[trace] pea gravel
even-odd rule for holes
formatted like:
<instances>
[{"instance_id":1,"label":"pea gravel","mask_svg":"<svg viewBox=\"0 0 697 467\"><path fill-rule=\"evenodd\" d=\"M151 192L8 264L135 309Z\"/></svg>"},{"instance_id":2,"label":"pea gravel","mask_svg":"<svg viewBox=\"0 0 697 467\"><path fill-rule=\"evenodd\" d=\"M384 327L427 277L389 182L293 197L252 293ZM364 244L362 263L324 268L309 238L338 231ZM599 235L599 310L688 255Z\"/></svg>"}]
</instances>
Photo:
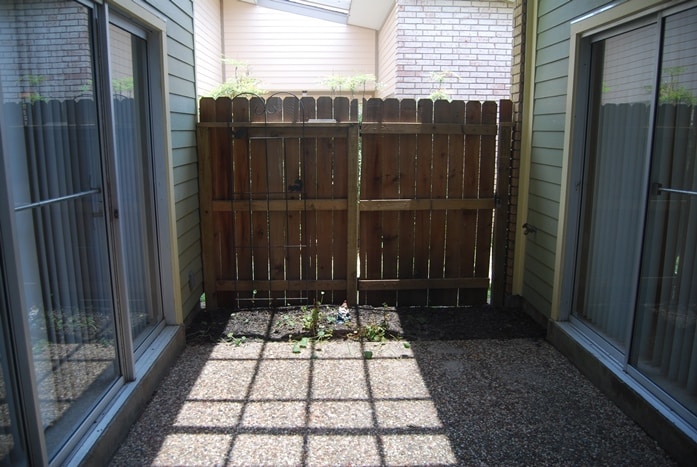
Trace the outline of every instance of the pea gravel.
<instances>
[{"instance_id":1,"label":"pea gravel","mask_svg":"<svg viewBox=\"0 0 697 467\"><path fill-rule=\"evenodd\" d=\"M382 344L337 340L321 343L321 350L310 347L293 354L291 343L254 340L239 344L219 343L188 346L168 375L112 460L111 466L219 466L441 465L495 465L676 465L652 439L595 388L566 359L541 337L525 338L449 340L391 340Z\"/></svg>"}]
</instances>

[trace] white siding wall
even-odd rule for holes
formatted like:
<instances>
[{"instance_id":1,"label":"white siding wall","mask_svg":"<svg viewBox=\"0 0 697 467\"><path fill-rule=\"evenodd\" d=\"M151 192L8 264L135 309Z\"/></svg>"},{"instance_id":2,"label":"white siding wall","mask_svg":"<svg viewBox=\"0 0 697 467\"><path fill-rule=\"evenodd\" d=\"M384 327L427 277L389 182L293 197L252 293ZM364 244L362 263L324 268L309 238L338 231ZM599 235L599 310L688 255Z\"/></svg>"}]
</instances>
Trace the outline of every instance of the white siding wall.
<instances>
[{"instance_id":1,"label":"white siding wall","mask_svg":"<svg viewBox=\"0 0 697 467\"><path fill-rule=\"evenodd\" d=\"M286 91L299 93L303 90L329 92L328 87L321 85L322 80L331 76L348 76L360 74L376 74L376 31L368 29L325 21L252 5L235 0L224 0L224 43L223 52L226 58L246 61L250 66L251 75L261 80L261 86L268 91ZM228 65L225 76L232 77L233 70Z\"/></svg>"},{"instance_id":2,"label":"white siding wall","mask_svg":"<svg viewBox=\"0 0 697 467\"><path fill-rule=\"evenodd\" d=\"M223 82L222 45L221 18L221 7L220 0L196 0L194 4L195 56L196 66L195 70L196 78L196 91L198 96L208 95L210 91Z\"/></svg>"},{"instance_id":3,"label":"white siding wall","mask_svg":"<svg viewBox=\"0 0 697 467\"><path fill-rule=\"evenodd\" d=\"M395 4L378 35L378 70L377 79L380 84L376 93L377 97L385 98L394 96L396 88L396 73L397 67L396 63L397 49L397 5Z\"/></svg>"}]
</instances>

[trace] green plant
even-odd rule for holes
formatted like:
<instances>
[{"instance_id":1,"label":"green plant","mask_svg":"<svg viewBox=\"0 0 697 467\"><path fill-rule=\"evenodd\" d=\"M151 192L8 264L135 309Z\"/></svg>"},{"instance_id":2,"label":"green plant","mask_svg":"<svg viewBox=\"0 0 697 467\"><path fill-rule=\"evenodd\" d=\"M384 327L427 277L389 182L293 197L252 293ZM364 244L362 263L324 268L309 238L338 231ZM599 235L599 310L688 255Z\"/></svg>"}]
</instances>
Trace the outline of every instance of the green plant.
<instances>
[{"instance_id":1,"label":"green plant","mask_svg":"<svg viewBox=\"0 0 697 467\"><path fill-rule=\"evenodd\" d=\"M42 311L40 307L35 306L30 308L28 318L31 327L45 335L52 342L69 341L78 337L81 341L87 338L91 342L108 344L112 338L108 314L104 313L97 309L73 307L58 308L46 311Z\"/></svg>"},{"instance_id":2,"label":"green plant","mask_svg":"<svg viewBox=\"0 0 697 467\"><path fill-rule=\"evenodd\" d=\"M27 88L27 90L20 93L20 97L33 103L47 99L43 96L42 96L37 88L41 87L46 80L46 76L40 75L29 74L27 75L20 76L18 81L23 88Z\"/></svg>"},{"instance_id":3,"label":"green plant","mask_svg":"<svg viewBox=\"0 0 697 467\"><path fill-rule=\"evenodd\" d=\"M359 335L364 339L371 342L384 342L386 339L386 325L383 323L371 323L363 326Z\"/></svg>"},{"instance_id":4,"label":"green plant","mask_svg":"<svg viewBox=\"0 0 697 467\"><path fill-rule=\"evenodd\" d=\"M293 343L292 352L295 353L300 353L302 349L304 349L308 347L310 343L310 339L308 337L304 337L300 339L302 340Z\"/></svg>"},{"instance_id":5,"label":"green plant","mask_svg":"<svg viewBox=\"0 0 697 467\"><path fill-rule=\"evenodd\" d=\"M245 336L235 337L233 333L231 332L226 335L226 336L223 340L223 342L229 343L235 346L236 347L238 347L246 342L246 338Z\"/></svg>"},{"instance_id":6,"label":"green plant","mask_svg":"<svg viewBox=\"0 0 697 467\"><path fill-rule=\"evenodd\" d=\"M134 82L133 77L123 77L125 78L112 79L112 89L114 94L124 95L128 94L130 98L134 88Z\"/></svg>"},{"instance_id":7,"label":"green plant","mask_svg":"<svg viewBox=\"0 0 697 467\"><path fill-rule=\"evenodd\" d=\"M320 308L322 304L325 292L321 290L320 294L320 298L316 300L312 308L308 309L308 308L304 306L301 308L304 312L302 320L303 320L303 329L309 331L312 335L316 335L320 326Z\"/></svg>"},{"instance_id":8,"label":"green plant","mask_svg":"<svg viewBox=\"0 0 697 467\"><path fill-rule=\"evenodd\" d=\"M320 326L314 339L317 344L320 344L324 342L328 341L332 338L333 334L333 330L331 328L327 328L323 326ZM316 347L317 350L321 350L321 348Z\"/></svg>"},{"instance_id":9,"label":"green plant","mask_svg":"<svg viewBox=\"0 0 697 467\"><path fill-rule=\"evenodd\" d=\"M672 67L664 70L664 76L668 75L668 80L662 83L659 89L659 102L662 103L681 104L694 105L697 103L697 99L691 91L684 86L680 85L678 77L685 71L685 67Z\"/></svg>"},{"instance_id":10,"label":"green plant","mask_svg":"<svg viewBox=\"0 0 697 467\"><path fill-rule=\"evenodd\" d=\"M241 94L248 94L263 95L268 93L261 86L261 81L251 75L249 63L240 60L223 58L222 60L224 63L232 66L234 76L211 91L210 96L214 98L223 97L223 96L232 98Z\"/></svg>"},{"instance_id":11,"label":"green plant","mask_svg":"<svg viewBox=\"0 0 697 467\"><path fill-rule=\"evenodd\" d=\"M460 79L459 75L451 71L447 70L436 72L431 72L430 75L432 81L436 84L436 88L429 96L430 99L434 101L437 100L451 100L450 94L444 89L444 83L447 78L453 78Z\"/></svg>"},{"instance_id":12,"label":"green plant","mask_svg":"<svg viewBox=\"0 0 697 467\"><path fill-rule=\"evenodd\" d=\"M294 318L289 314L285 314L280 317L280 318L278 322L276 323L275 328L276 331L280 331L281 328L285 327L288 329L294 329L296 325L296 322Z\"/></svg>"},{"instance_id":13,"label":"green plant","mask_svg":"<svg viewBox=\"0 0 697 467\"><path fill-rule=\"evenodd\" d=\"M362 89L363 98L364 96L365 98L367 85L370 81L375 82L375 86L378 87L375 76L372 74L356 74L358 75L346 76L337 76L335 75L328 77L321 81L321 84L328 86L333 96L337 92L340 96L343 90L347 90L351 98L355 97L358 90Z\"/></svg>"},{"instance_id":14,"label":"green plant","mask_svg":"<svg viewBox=\"0 0 697 467\"><path fill-rule=\"evenodd\" d=\"M322 318L321 307L325 292L321 290L319 299L315 301L314 305L310 308L304 306L300 307L303 312L302 319L302 324L303 330L307 331L310 335L309 337L303 337L300 341L294 342L291 335L291 342L293 342L293 353L299 353L301 349L306 348L311 340L318 344L325 342L331 339L333 335L333 330L331 326L335 323L335 317L327 317L326 324L322 322ZM321 350L320 346L316 346L314 350Z\"/></svg>"}]
</instances>

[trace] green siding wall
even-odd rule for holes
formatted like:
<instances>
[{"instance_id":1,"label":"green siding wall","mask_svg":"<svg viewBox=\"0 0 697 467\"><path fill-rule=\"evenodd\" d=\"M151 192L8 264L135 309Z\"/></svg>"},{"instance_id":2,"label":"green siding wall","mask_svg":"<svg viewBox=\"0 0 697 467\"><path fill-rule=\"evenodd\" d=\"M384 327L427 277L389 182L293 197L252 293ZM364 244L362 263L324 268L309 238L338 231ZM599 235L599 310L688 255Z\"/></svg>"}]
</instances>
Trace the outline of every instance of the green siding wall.
<instances>
[{"instance_id":1,"label":"green siding wall","mask_svg":"<svg viewBox=\"0 0 697 467\"><path fill-rule=\"evenodd\" d=\"M167 41L169 84L169 96L173 169L173 179L175 194L175 208L181 287L181 297L184 316L191 312L197 304L202 290L202 271L199 220L198 179L196 144L196 123L197 117L194 67L193 2L189 0L148 0L149 5L167 17ZM193 288L189 282L189 276L193 277Z\"/></svg>"},{"instance_id":2,"label":"green siding wall","mask_svg":"<svg viewBox=\"0 0 697 467\"><path fill-rule=\"evenodd\" d=\"M533 307L548 316L551 312L552 289L555 275L562 272L554 271L561 186L562 160L565 122L570 26L572 20L609 2L605 0L541 0L538 5L533 108L532 138L528 212L524 219L538 229L537 233L526 236L525 265L522 294Z\"/></svg>"}]
</instances>

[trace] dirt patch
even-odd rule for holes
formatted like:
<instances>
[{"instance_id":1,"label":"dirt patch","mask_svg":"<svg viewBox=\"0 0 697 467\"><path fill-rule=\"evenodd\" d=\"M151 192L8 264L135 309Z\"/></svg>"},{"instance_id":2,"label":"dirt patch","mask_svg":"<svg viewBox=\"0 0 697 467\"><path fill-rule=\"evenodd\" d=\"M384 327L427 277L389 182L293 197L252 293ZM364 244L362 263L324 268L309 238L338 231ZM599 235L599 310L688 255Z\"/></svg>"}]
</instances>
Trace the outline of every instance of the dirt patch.
<instances>
[{"instance_id":1,"label":"dirt patch","mask_svg":"<svg viewBox=\"0 0 697 467\"><path fill-rule=\"evenodd\" d=\"M543 338L546 331L523 312L508 310L501 310L491 306L452 308L406 308L358 306L348 309L349 319L341 321L339 307L322 305L319 309L316 322L323 335L334 339L349 338L369 340L390 339L423 340L447 340ZM221 309L202 309L187 327L187 341L191 344L206 344L235 339L277 341L286 341L316 335L310 329L312 322L312 307L281 307L277 308Z\"/></svg>"}]
</instances>

